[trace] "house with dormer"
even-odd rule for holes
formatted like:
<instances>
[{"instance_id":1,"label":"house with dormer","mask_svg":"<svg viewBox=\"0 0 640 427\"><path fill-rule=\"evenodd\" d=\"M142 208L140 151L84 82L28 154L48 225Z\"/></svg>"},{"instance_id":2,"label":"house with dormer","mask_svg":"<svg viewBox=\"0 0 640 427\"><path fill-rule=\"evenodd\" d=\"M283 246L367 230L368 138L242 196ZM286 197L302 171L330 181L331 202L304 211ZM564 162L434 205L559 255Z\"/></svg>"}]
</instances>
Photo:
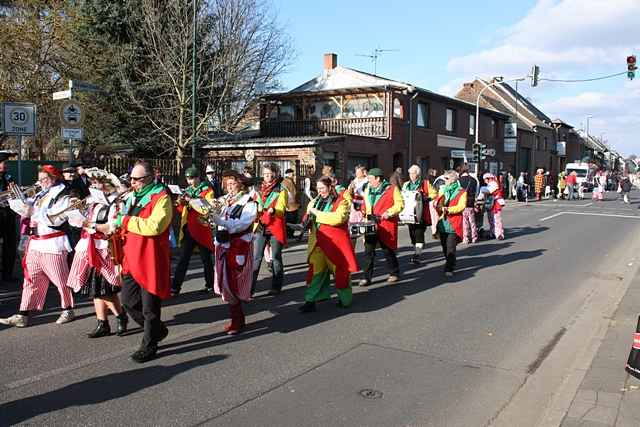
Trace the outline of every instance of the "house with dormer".
<instances>
[{"instance_id":1,"label":"house with dormer","mask_svg":"<svg viewBox=\"0 0 640 427\"><path fill-rule=\"evenodd\" d=\"M251 137L237 136L212 139L202 148L208 163L224 162L237 170L249 164L256 172L264 162L276 162L284 170L290 168L299 176L315 176L325 164L332 166L339 180L345 182L353 173L354 167L359 164L369 167L379 167L389 174L398 166L405 171L410 164L417 163L425 173L431 168L440 172L474 160L469 156L475 136L475 104L464 100L445 96L410 84L338 65L337 54L326 54L323 58L323 68L320 75L287 92L265 95L259 102L259 132ZM490 106L480 109L479 131L487 145L496 151L495 157L486 158L480 169L497 171L504 169L502 164L504 124L510 116Z\"/></svg>"},{"instance_id":2,"label":"house with dormer","mask_svg":"<svg viewBox=\"0 0 640 427\"><path fill-rule=\"evenodd\" d=\"M541 168L555 175L560 169L557 147L558 136L552 120L529 100L523 96L509 84L502 82L486 88L497 80L489 80L477 79L472 82L464 83L460 91L456 94L456 98L469 102L475 103L481 90L485 89L480 98L480 105L485 108L497 110L509 115L512 121L517 124L517 133L516 144L509 144L504 146L504 161L510 171L515 174L525 170L532 176L537 168Z\"/></svg>"}]
</instances>

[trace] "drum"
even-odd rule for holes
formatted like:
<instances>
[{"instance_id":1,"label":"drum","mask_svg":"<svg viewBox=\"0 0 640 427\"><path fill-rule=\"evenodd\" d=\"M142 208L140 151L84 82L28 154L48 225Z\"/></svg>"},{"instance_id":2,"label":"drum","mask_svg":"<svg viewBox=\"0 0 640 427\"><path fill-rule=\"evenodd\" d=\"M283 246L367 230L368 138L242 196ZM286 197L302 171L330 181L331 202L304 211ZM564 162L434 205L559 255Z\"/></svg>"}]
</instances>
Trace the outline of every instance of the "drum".
<instances>
[{"instance_id":1,"label":"drum","mask_svg":"<svg viewBox=\"0 0 640 427\"><path fill-rule=\"evenodd\" d=\"M400 222L404 224L416 224L421 222L423 213L423 200L422 193L418 191L412 191L406 190L402 192L404 207L399 216Z\"/></svg>"},{"instance_id":2,"label":"drum","mask_svg":"<svg viewBox=\"0 0 640 427\"><path fill-rule=\"evenodd\" d=\"M356 237L364 235L375 235L377 231L377 227L375 221L362 221L364 222L352 223L350 226L350 233L352 237Z\"/></svg>"}]
</instances>

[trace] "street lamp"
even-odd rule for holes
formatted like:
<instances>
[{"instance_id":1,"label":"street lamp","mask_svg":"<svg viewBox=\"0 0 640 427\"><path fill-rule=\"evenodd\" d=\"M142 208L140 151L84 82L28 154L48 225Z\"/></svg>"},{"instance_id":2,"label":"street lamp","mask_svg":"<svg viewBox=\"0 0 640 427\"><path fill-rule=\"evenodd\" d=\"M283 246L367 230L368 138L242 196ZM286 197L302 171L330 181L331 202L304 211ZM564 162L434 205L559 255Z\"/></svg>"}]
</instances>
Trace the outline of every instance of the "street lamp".
<instances>
[{"instance_id":1,"label":"street lamp","mask_svg":"<svg viewBox=\"0 0 640 427\"><path fill-rule=\"evenodd\" d=\"M590 115L586 117L586 135L589 136L589 119L595 117L592 115Z\"/></svg>"},{"instance_id":2,"label":"street lamp","mask_svg":"<svg viewBox=\"0 0 640 427\"><path fill-rule=\"evenodd\" d=\"M196 154L196 144L197 140L196 135L196 105L197 107L196 98L196 32L197 0L193 0L192 35L192 165L195 166Z\"/></svg>"}]
</instances>

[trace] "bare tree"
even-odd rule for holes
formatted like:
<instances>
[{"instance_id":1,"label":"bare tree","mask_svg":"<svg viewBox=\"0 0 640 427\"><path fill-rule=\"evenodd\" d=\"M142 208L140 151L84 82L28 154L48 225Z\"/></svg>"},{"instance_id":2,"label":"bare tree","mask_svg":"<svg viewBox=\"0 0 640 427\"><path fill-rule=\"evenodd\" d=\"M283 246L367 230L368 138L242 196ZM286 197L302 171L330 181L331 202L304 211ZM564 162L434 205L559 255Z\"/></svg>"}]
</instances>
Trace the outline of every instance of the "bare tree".
<instances>
[{"instance_id":1,"label":"bare tree","mask_svg":"<svg viewBox=\"0 0 640 427\"><path fill-rule=\"evenodd\" d=\"M167 2L160 0L141 0L142 26L131 29L137 33L138 44L122 54L122 79L126 94L132 104L132 113L140 116L151 124L157 136L157 146L149 147L159 154L173 153L180 163L196 136L205 133L209 123L227 132L233 132L257 95L279 87L278 79L290 61L292 53L290 40L280 26L268 3L258 0L220 0L196 1L197 21L196 53L198 66L196 76L197 118L195 135L191 130L192 94L192 19L193 3L189 0L178 0ZM127 84L132 63L136 81L144 84Z\"/></svg>"}]
</instances>

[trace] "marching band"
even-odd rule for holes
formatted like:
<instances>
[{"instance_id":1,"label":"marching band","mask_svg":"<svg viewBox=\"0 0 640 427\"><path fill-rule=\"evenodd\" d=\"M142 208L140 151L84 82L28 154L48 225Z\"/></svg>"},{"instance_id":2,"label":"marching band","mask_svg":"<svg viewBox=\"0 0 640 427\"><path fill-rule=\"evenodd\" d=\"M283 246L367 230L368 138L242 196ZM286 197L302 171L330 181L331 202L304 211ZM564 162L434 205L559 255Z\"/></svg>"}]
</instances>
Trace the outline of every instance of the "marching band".
<instances>
[{"instance_id":1,"label":"marching band","mask_svg":"<svg viewBox=\"0 0 640 427\"><path fill-rule=\"evenodd\" d=\"M142 345L130 358L141 363L155 358L159 344L169 333L161 318L162 301L179 295L193 251L197 248L204 268L205 290L215 292L228 305L230 320L223 329L229 335L239 334L247 325L243 307L253 298L262 258L270 259L271 281L269 295L279 295L284 283L283 249L287 244L286 210L292 191L283 186L278 167L274 164L263 165L261 184L254 183L244 174L229 169L221 174L222 195L217 197L207 178L204 182L195 166L184 171L188 186L184 191L172 185L171 192L179 196L174 204L168 187L154 179L154 171L148 163L139 160L127 176L119 178L105 170L94 168L83 170L83 175L91 184L86 197L79 197L70 184L65 184L61 172L51 165L41 166L36 187L20 188L3 176L0 201L29 222L23 262L24 277L22 298L18 312L0 323L18 327L28 326L31 312L43 309L50 281L59 289L62 311L56 323L61 324L74 320L72 291L91 296L98 324L87 334L91 339L112 335L108 317L111 312L116 320L116 336L127 334L129 317L143 328ZM445 258L445 276L452 276L455 268L457 244L463 241L463 213L474 201L467 202L469 185L461 186L456 171L447 171L439 188L425 178L417 164L408 169L409 180L402 185L386 180L383 170L357 165L354 179L346 186L340 186L331 170L317 180L315 196L306 191L310 199L298 230L308 231L307 254L307 286L299 312L315 312L317 303L331 298L331 275L333 277L338 307L348 308L353 300L351 276L360 270L355 251L356 243L362 241L364 248L360 286L372 285L377 247L383 251L388 267L387 283L400 281L400 266L397 255L399 224L407 225L413 251L409 263L421 265L427 227L435 227ZM491 174L484 174L486 185L478 190L478 197L486 207L492 232L498 240L505 238L500 212L504 203L498 181ZM172 282L170 237L174 209L179 218L178 239L182 247ZM70 267L66 257L72 250L69 239L70 227L81 230Z\"/></svg>"}]
</instances>

